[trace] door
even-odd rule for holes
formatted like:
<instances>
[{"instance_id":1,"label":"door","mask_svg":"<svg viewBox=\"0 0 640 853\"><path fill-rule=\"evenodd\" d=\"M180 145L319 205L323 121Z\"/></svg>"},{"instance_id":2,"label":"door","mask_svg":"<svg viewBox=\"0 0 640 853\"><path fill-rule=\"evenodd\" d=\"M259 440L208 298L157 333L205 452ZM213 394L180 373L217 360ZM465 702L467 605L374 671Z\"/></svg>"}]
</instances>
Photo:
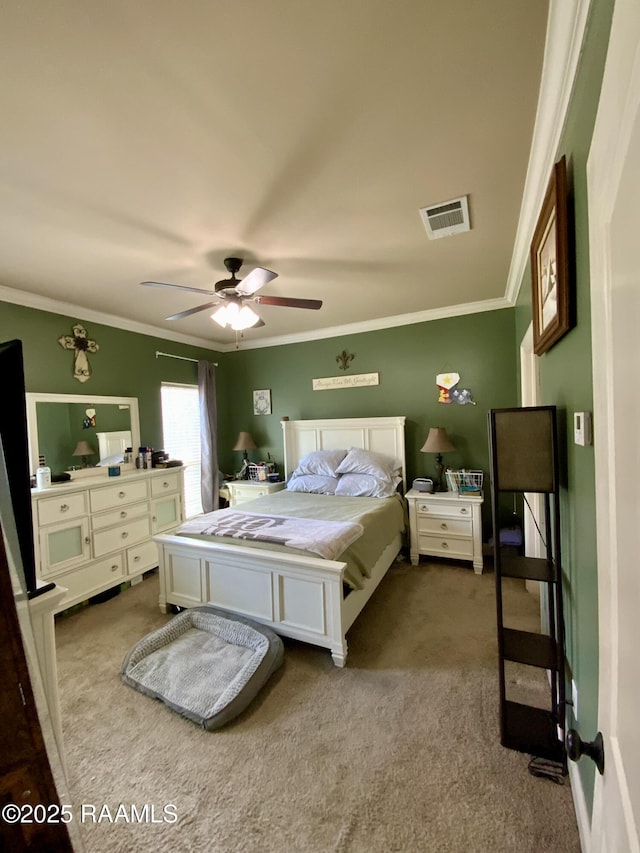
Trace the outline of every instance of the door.
<instances>
[{"instance_id":1,"label":"door","mask_svg":"<svg viewBox=\"0 0 640 853\"><path fill-rule=\"evenodd\" d=\"M599 624L599 728L605 740L605 775L596 774L590 848L593 852L640 851L640 740L637 735L637 709L640 699L637 656L640 579L637 564L637 534L640 500L637 488L640 466L638 381L640 362L637 340L640 315L640 259L638 243L638 211L640 207L640 17L637 0L618 0L615 7L610 41L594 135L587 168L588 177L594 393L594 441L596 469ZM596 732L581 732L582 738L591 740Z\"/></svg>"}]
</instances>

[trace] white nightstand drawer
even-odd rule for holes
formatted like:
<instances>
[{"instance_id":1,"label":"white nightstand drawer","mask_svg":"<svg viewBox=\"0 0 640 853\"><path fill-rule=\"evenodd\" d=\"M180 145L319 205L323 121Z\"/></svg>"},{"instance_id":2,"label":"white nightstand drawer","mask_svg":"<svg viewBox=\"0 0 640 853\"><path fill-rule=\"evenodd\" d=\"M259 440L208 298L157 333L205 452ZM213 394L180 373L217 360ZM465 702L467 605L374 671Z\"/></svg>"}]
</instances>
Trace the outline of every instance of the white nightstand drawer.
<instances>
[{"instance_id":1,"label":"white nightstand drawer","mask_svg":"<svg viewBox=\"0 0 640 853\"><path fill-rule=\"evenodd\" d=\"M437 536L446 536L451 535L471 538L473 531L473 524L471 518L468 519L430 516L426 516L418 514L418 532L421 534L434 534Z\"/></svg>"},{"instance_id":2,"label":"white nightstand drawer","mask_svg":"<svg viewBox=\"0 0 640 853\"><path fill-rule=\"evenodd\" d=\"M98 557L126 546L135 544L149 537L151 533L149 517L145 517L107 530L95 532L93 536L93 544L94 556Z\"/></svg>"},{"instance_id":3,"label":"white nightstand drawer","mask_svg":"<svg viewBox=\"0 0 640 853\"><path fill-rule=\"evenodd\" d=\"M96 515L92 519L92 526L93 530L100 530L121 523L139 518L149 513L149 503L146 501L138 503L124 506L124 507Z\"/></svg>"},{"instance_id":4,"label":"white nightstand drawer","mask_svg":"<svg viewBox=\"0 0 640 853\"><path fill-rule=\"evenodd\" d=\"M38 520L40 525L62 522L69 519L73 519L87 514L88 510L85 492L78 492L60 496L42 499L38 500Z\"/></svg>"},{"instance_id":5,"label":"white nightstand drawer","mask_svg":"<svg viewBox=\"0 0 640 853\"><path fill-rule=\"evenodd\" d=\"M440 537L433 535L418 535L420 551L433 555L437 555L469 559L473 557L473 542L471 538L464 538Z\"/></svg>"},{"instance_id":6,"label":"white nightstand drawer","mask_svg":"<svg viewBox=\"0 0 640 853\"><path fill-rule=\"evenodd\" d=\"M93 512L117 507L121 505L146 499L148 497L147 484L147 479L143 480L123 483L116 486L99 489L90 489L90 496L91 508Z\"/></svg>"},{"instance_id":7,"label":"white nightstand drawer","mask_svg":"<svg viewBox=\"0 0 640 853\"><path fill-rule=\"evenodd\" d=\"M153 497L158 497L164 494L178 491L180 482L179 480L180 476L178 473L173 473L157 477L152 478L151 483L151 493Z\"/></svg>"},{"instance_id":8,"label":"white nightstand drawer","mask_svg":"<svg viewBox=\"0 0 640 853\"><path fill-rule=\"evenodd\" d=\"M416 501L416 506L418 514L425 514L452 517L461 517L472 518L472 508L470 504L463 501L449 501L446 503L439 503L425 499Z\"/></svg>"}]
</instances>

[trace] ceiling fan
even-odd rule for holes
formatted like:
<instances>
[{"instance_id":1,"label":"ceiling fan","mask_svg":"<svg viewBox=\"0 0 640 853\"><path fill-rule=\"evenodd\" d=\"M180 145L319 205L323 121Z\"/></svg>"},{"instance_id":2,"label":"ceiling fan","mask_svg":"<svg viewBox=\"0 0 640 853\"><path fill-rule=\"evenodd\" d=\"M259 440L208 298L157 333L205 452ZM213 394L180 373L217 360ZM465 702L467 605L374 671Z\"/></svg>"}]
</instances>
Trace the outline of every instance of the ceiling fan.
<instances>
[{"instance_id":1,"label":"ceiling fan","mask_svg":"<svg viewBox=\"0 0 640 853\"><path fill-rule=\"evenodd\" d=\"M322 300L307 299L262 295L256 295L257 291L277 277L276 273L261 267L254 268L243 280L237 279L235 274L241 269L243 259L230 257L224 260L225 267L231 275L227 278L217 282L212 290L153 281L142 281L142 285L146 286L172 288L190 292L203 293L215 297L215 301L210 301L198 306L170 315L166 320L179 320L211 308L216 308L211 317L224 328L228 325L236 331L266 325L249 303L316 310L322 307Z\"/></svg>"}]
</instances>

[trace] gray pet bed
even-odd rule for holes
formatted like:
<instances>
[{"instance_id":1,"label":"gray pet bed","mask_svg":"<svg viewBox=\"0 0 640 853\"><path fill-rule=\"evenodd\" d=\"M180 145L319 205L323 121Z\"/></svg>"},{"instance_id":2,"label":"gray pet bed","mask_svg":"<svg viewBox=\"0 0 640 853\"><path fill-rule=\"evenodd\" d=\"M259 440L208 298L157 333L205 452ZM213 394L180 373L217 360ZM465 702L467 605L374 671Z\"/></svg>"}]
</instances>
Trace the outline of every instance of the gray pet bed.
<instances>
[{"instance_id":1,"label":"gray pet bed","mask_svg":"<svg viewBox=\"0 0 640 853\"><path fill-rule=\"evenodd\" d=\"M270 629L244 617L211 607L204 606L183 611L164 626L141 639L125 657L121 671L122 682L147 695L160 700L175 711L199 724L210 731L225 725L245 709L283 660L283 645L281 639Z\"/></svg>"}]
</instances>

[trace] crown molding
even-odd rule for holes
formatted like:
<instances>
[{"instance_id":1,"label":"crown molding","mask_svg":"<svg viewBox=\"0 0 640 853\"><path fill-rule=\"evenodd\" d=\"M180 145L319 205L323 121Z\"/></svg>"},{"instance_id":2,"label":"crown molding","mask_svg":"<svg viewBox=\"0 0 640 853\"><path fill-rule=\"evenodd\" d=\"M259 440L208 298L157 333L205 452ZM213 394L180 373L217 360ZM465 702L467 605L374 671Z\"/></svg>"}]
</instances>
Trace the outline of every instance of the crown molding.
<instances>
[{"instance_id":1,"label":"crown molding","mask_svg":"<svg viewBox=\"0 0 640 853\"><path fill-rule=\"evenodd\" d=\"M298 343L360 333L413 324L512 307L511 303L503 297L406 314L298 333L255 340L241 339L241 343L213 343L208 340L140 323L126 318L98 312L94 310L0 285L0 300L44 311L78 318L153 337L199 347L221 353Z\"/></svg>"},{"instance_id":2,"label":"crown molding","mask_svg":"<svg viewBox=\"0 0 640 853\"><path fill-rule=\"evenodd\" d=\"M564 129L576 76L589 14L590 0L551 0L549 8L546 39L539 97L531 148L518 226L505 294L508 303L514 306L517 300L529 256L530 244Z\"/></svg>"},{"instance_id":3,"label":"crown molding","mask_svg":"<svg viewBox=\"0 0 640 853\"><path fill-rule=\"evenodd\" d=\"M108 326L157 338L200 347L217 352L221 352L221 347L209 340L176 332L137 322L127 318L104 313L88 308L0 285L0 301L16 304L52 313L74 317Z\"/></svg>"},{"instance_id":4,"label":"crown molding","mask_svg":"<svg viewBox=\"0 0 640 853\"><path fill-rule=\"evenodd\" d=\"M403 315L396 315L378 319L320 329L311 331L255 340L243 340L238 348L245 350L327 339L340 336L357 334L453 317L514 307L504 296L493 299L451 306ZM221 346L221 351L233 351L237 349L235 344Z\"/></svg>"}]
</instances>

